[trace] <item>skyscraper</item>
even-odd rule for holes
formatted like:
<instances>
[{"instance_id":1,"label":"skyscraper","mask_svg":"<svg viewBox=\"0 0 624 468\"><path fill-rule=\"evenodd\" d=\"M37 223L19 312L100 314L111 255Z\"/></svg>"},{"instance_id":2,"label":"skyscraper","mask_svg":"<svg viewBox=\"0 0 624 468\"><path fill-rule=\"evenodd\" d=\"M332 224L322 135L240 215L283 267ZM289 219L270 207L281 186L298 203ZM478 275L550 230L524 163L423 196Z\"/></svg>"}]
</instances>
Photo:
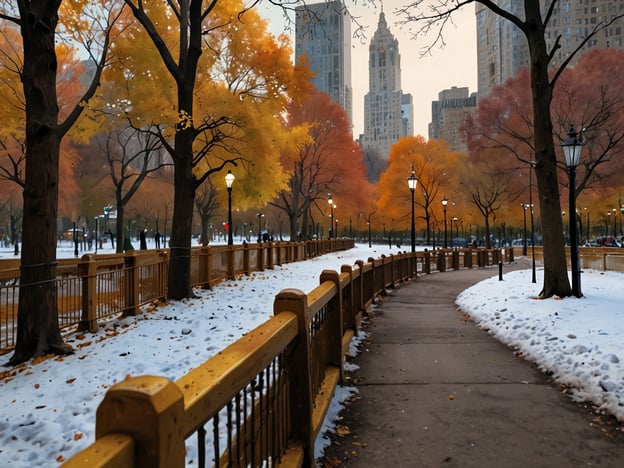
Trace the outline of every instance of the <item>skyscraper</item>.
<instances>
[{"instance_id":1,"label":"skyscraper","mask_svg":"<svg viewBox=\"0 0 624 468\"><path fill-rule=\"evenodd\" d=\"M469 94L469 87L454 87L441 91L438 96L438 100L432 102L432 120L429 126L429 139L444 139L448 144L452 151L458 152L460 151L465 152L467 149L460 132L460 127L464 122L468 114L476 109L477 101L476 93Z\"/></svg>"},{"instance_id":2,"label":"skyscraper","mask_svg":"<svg viewBox=\"0 0 624 468\"><path fill-rule=\"evenodd\" d=\"M365 151L373 150L382 158L387 159L392 145L401 138L413 135L413 106L411 94L403 94L401 87L401 72L398 42L389 29L383 11L379 15L378 26L369 46L369 92L365 95L364 110L364 132L360 137L360 144Z\"/></svg>"},{"instance_id":3,"label":"skyscraper","mask_svg":"<svg viewBox=\"0 0 624 468\"><path fill-rule=\"evenodd\" d=\"M297 61L303 52L309 57L311 70L316 74L312 82L319 91L327 93L331 99L342 107L347 114L352 127L351 40L351 18L342 0L331 1L296 7L296 19L295 52Z\"/></svg>"},{"instance_id":4,"label":"skyscraper","mask_svg":"<svg viewBox=\"0 0 624 468\"><path fill-rule=\"evenodd\" d=\"M476 7L477 35L478 84L478 97L485 97L494 86L504 83L508 78L516 75L518 71L529 66L529 51L526 39L521 31L511 22L499 16L477 2ZM624 13L624 2L612 0L559 0L546 30L547 45L551 47L560 35L560 47L556 52L551 63L554 66L561 65L589 34L595 26ZM623 49L624 45L622 30L624 19L619 19L591 39L574 58L571 64L575 64L584 52L595 49L614 48ZM523 2L515 0L496 0L497 5L523 18Z\"/></svg>"}]
</instances>

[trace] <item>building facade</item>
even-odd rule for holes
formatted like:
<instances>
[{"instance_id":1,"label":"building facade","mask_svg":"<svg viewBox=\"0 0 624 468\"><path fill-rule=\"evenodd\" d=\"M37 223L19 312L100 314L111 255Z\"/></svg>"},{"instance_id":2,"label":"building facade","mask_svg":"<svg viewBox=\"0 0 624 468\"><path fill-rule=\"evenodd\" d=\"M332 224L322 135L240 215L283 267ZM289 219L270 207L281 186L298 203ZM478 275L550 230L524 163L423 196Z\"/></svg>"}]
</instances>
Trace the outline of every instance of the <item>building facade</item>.
<instances>
[{"instance_id":1,"label":"building facade","mask_svg":"<svg viewBox=\"0 0 624 468\"><path fill-rule=\"evenodd\" d=\"M360 137L359 141L364 151L374 151L384 159L388 158L391 146L401 138L413 135L413 103L411 94L403 94L401 87L401 69L398 42L389 29L383 11L379 16L378 26L369 46L369 92L365 95L364 108L364 132Z\"/></svg>"},{"instance_id":2,"label":"building facade","mask_svg":"<svg viewBox=\"0 0 624 468\"><path fill-rule=\"evenodd\" d=\"M429 139L441 139L445 140L453 152L465 152L467 149L461 134L460 129L468 114L474 111L477 105L477 95L474 91L471 95L468 87L454 87L441 91L438 95L439 100L431 102L432 120L429 126Z\"/></svg>"},{"instance_id":3,"label":"building facade","mask_svg":"<svg viewBox=\"0 0 624 468\"><path fill-rule=\"evenodd\" d=\"M335 103L339 104L346 112L352 127L352 93L351 70L351 18L342 0L331 1L296 7L295 31L295 55L297 61L303 53L309 58L311 70L315 75L312 82L319 91L327 93Z\"/></svg>"},{"instance_id":4,"label":"building facade","mask_svg":"<svg viewBox=\"0 0 624 468\"><path fill-rule=\"evenodd\" d=\"M478 97L486 96L493 87L503 83L509 78L515 76L519 70L529 67L529 51L526 39L514 24L502 18L480 4L476 3L478 80ZM595 26L624 13L624 0L559 0L546 30L546 38L549 49L560 35L560 47L556 52L551 63L552 66L561 65L591 32ZM611 48L624 49L624 41L622 31L624 20L619 19L591 39L574 58L570 65L575 64L583 53L589 50ZM523 18L523 2L515 0L497 0L497 5Z\"/></svg>"}]
</instances>

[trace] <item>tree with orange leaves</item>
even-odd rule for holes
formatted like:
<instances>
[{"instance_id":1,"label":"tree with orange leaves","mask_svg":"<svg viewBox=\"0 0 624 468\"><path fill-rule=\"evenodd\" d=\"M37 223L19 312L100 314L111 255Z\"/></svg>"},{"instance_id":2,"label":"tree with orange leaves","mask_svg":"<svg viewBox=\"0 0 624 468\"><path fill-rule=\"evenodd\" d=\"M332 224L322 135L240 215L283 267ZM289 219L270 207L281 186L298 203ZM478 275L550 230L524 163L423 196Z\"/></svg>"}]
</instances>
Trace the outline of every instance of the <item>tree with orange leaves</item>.
<instances>
[{"instance_id":1,"label":"tree with orange leaves","mask_svg":"<svg viewBox=\"0 0 624 468\"><path fill-rule=\"evenodd\" d=\"M304 144L289 149L283 153L281 161L290 174L288 188L281 191L278 197L270 203L287 214L289 221L291 239L296 239L299 232L307 240L313 233L315 213L324 218L330 217L328 227L333 233L339 226L338 221L352 219L367 206L372 205L372 188L367 180L362 153L358 145L353 141L347 116L343 108L332 101L327 94L316 91L300 104L292 103L289 110L288 119L288 126L308 128L309 137ZM327 203L329 198L333 199L331 208Z\"/></svg>"},{"instance_id":2,"label":"tree with orange leaves","mask_svg":"<svg viewBox=\"0 0 624 468\"><path fill-rule=\"evenodd\" d=\"M426 140L421 136L403 138L393 145L389 157L387 170L382 173L378 185L378 192L377 209L387 223L395 228L407 229L411 211L411 194L408 188L407 179L413 170L418 182L415 193L415 210L421 211L416 217L425 221L426 243L430 244L432 224L441 218L440 213L442 209L441 201L445 193L451 193L453 186L453 170L458 154L451 152L449 146L442 140Z\"/></svg>"}]
</instances>

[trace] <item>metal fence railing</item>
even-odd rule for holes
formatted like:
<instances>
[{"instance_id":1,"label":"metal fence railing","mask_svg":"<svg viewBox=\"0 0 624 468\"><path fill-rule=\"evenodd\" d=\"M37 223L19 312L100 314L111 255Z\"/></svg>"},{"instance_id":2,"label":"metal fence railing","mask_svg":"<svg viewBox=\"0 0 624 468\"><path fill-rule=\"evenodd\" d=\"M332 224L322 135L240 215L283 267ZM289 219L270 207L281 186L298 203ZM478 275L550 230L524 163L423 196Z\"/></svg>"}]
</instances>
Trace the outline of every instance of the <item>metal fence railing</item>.
<instances>
[{"instance_id":1,"label":"metal fence railing","mask_svg":"<svg viewBox=\"0 0 624 468\"><path fill-rule=\"evenodd\" d=\"M66 468L94 466L109 467L184 467L187 452L198 455L191 463L199 467L287 467L314 466L314 442L321 428L335 389L343 376L343 362L350 341L357 332L363 316L379 294L416 275L418 267L433 259L435 265L447 253L420 252L393 255L345 266L338 272L326 270L321 273L319 286L307 294L297 289L285 289L276 296L273 306L274 316L175 382L156 376L134 377L114 385L107 392L97 411L96 420L96 442L64 463ZM492 252L482 258L488 266L500 258L500 252Z\"/></svg>"},{"instance_id":2,"label":"metal fence railing","mask_svg":"<svg viewBox=\"0 0 624 468\"><path fill-rule=\"evenodd\" d=\"M159 250L129 251L124 254L84 255L78 259L58 259L56 283L59 325L61 329L77 325L82 330L96 331L98 327L98 321L120 314L136 314L140 307L167 296L169 255L167 249ZM304 260L310 257L353 247L354 242L351 238L300 242L282 242L191 248L191 286L209 288L226 279L256 271L273 268L277 264ZM16 340L20 281L20 262L16 259L0 259L0 354L8 352L14 348Z\"/></svg>"}]
</instances>

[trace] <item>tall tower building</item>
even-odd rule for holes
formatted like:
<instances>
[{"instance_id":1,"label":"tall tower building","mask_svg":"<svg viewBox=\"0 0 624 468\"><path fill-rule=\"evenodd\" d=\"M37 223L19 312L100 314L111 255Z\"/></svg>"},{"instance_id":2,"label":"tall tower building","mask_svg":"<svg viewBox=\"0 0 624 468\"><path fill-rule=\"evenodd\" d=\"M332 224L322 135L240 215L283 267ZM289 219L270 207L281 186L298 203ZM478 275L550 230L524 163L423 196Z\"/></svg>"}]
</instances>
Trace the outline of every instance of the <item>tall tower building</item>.
<instances>
[{"instance_id":1,"label":"tall tower building","mask_svg":"<svg viewBox=\"0 0 624 468\"><path fill-rule=\"evenodd\" d=\"M476 93L469 94L469 87L454 87L441 91L438 95L438 100L432 102L432 120L429 126L429 139L441 139L445 140L453 152L465 152L467 149L460 133L460 127L464 122L468 114L476 109L477 101Z\"/></svg>"},{"instance_id":2,"label":"tall tower building","mask_svg":"<svg viewBox=\"0 0 624 468\"><path fill-rule=\"evenodd\" d=\"M346 111L352 128L352 94L351 71L351 18L342 0L333 1L304 5L296 8L295 35L295 49L296 61L304 53L309 57L311 70L316 74L312 82L319 91L327 93L335 103L339 104Z\"/></svg>"},{"instance_id":3,"label":"tall tower building","mask_svg":"<svg viewBox=\"0 0 624 468\"><path fill-rule=\"evenodd\" d=\"M378 26L369 46L369 92L365 95L364 110L364 132L360 137L360 144L365 151L373 150L379 154L382 158L387 159L392 145L401 138L413 135L413 104L411 95L403 93L401 89L401 72L398 42L389 30L383 10L379 17Z\"/></svg>"},{"instance_id":4,"label":"tall tower building","mask_svg":"<svg viewBox=\"0 0 624 468\"><path fill-rule=\"evenodd\" d=\"M518 71L529 66L529 51L526 39L514 24L500 17L481 4L476 3L478 80L478 97L485 97L493 87L516 75ZM561 48L557 50L551 64L556 66L562 63L580 44L597 24L611 19L615 16L624 13L624 2L611 0L559 0L546 31L546 38L549 49L560 35ZM592 38L574 58L571 65L575 64L583 53L589 50L609 48L624 48L623 30L624 20L620 19ZM523 18L523 2L515 0L496 0L499 6Z\"/></svg>"}]
</instances>

